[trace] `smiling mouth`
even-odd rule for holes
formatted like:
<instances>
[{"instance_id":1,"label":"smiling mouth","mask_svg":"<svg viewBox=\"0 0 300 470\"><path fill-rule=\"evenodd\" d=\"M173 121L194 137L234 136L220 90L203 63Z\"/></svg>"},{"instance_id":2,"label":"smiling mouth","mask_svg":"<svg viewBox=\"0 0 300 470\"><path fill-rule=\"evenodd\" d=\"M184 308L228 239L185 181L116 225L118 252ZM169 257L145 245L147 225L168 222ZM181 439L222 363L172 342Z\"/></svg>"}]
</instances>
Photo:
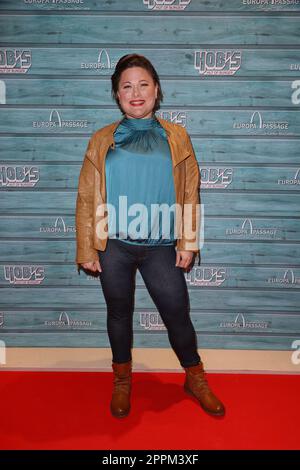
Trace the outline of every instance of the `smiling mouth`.
<instances>
[{"instance_id":1,"label":"smiling mouth","mask_svg":"<svg viewBox=\"0 0 300 470\"><path fill-rule=\"evenodd\" d=\"M145 103L143 102L145 101L139 100L137 101L132 101L129 103L133 106L139 106Z\"/></svg>"}]
</instances>

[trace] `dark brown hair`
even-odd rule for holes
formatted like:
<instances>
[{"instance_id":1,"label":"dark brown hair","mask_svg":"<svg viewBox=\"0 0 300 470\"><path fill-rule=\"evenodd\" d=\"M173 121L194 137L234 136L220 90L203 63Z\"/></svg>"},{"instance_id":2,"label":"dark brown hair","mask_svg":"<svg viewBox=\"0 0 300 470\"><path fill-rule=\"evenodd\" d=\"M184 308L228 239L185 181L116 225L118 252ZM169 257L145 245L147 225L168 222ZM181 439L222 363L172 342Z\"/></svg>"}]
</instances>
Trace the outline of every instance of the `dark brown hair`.
<instances>
[{"instance_id":1,"label":"dark brown hair","mask_svg":"<svg viewBox=\"0 0 300 470\"><path fill-rule=\"evenodd\" d=\"M112 92L111 90L112 97L116 102L122 114L125 114L120 105L117 93L122 72L128 68L135 67L141 67L148 71L148 73L152 76L154 83L158 85L158 91L157 96L153 110L154 114L160 107L160 102L163 101L163 94L161 88L159 77L155 69L152 64L145 56L137 54L128 54L121 57L117 63L113 75L111 76Z\"/></svg>"}]
</instances>

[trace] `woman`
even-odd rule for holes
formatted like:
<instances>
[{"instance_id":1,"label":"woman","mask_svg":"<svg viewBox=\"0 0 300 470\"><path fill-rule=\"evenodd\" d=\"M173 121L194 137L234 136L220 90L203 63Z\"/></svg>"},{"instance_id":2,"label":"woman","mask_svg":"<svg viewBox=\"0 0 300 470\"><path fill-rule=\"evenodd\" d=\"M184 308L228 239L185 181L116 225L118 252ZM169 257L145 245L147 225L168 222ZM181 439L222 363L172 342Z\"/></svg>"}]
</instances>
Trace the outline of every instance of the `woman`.
<instances>
[{"instance_id":1,"label":"woman","mask_svg":"<svg viewBox=\"0 0 300 470\"><path fill-rule=\"evenodd\" d=\"M198 253L200 173L189 135L183 127L159 118L155 115L163 98L159 78L153 66L146 57L136 54L128 54L119 59L112 77L112 95L123 115L122 119L98 130L90 138L80 174L76 208L77 265L95 273L99 271L102 289L107 306L107 329L112 352L112 365L114 376L114 385L111 403L111 413L116 417L126 417L130 410L133 326L135 276L138 269L167 329L169 341L186 373L184 390L195 397L205 411L213 415L224 415L225 407L209 388L197 348L195 331L189 315L189 300L187 287L183 271L190 270L194 257ZM161 219L158 207L163 205L169 209L167 218ZM141 215L132 220L137 211Z\"/></svg>"}]
</instances>

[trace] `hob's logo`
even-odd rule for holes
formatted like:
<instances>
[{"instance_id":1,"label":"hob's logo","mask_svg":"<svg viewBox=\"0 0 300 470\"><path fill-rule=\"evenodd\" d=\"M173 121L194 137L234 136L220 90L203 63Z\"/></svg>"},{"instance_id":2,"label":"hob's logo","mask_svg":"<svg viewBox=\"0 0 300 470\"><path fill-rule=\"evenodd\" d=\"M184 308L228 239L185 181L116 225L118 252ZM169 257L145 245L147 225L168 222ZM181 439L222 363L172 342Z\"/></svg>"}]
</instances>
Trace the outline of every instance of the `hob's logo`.
<instances>
[{"instance_id":1,"label":"hob's logo","mask_svg":"<svg viewBox=\"0 0 300 470\"><path fill-rule=\"evenodd\" d=\"M219 287L225 282L226 278L226 269L218 267L194 267L190 272L185 274L186 280L189 286L210 286Z\"/></svg>"},{"instance_id":2,"label":"hob's logo","mask_svg":"<svg viewBox=\"0 0 300 470\"><path fill-rule=\"evenodd\" d=\"M11 284L19 284L34 285L41 284L45 277L45 271L43 266L21 265L4 265L4 278Z\"/></svg>"},{"instance_id":3,"label":"hob's logo","mask_svg":"<svg viewBox=\"0 0 300 470\"><path fill-rule=\"evenodd\" d=\"M233 168L217 168L211 167L209 168L201 168L201 184L204 189L210 188L226 188L232 183L233 177Z\"/></svg>"},{"instance_id":4,"label":"hob's logo","mask_svg":"<svg viewBox=\"0 0 300 470\"><path fill-rule=\"evenodd\" d=\"M162 320L160 316L157 312L142 312L144 313L140 313L140 325L144 327L144 329L149 330L164 330L166 329Z\"/></svg>"},{"instance_id":5,"label":"hob's logo","mask_svg":"<svg viewBox=\"0 0 300 470\"><path fill-rule=\"evenodd\" d=\"M0 73L4 74L21 73L26 73L32 65L31 50L7 49L0 49Z\"/></svg>"},{"instance_id":6,"label":"hob's logo","mask_svg":"<svg viewBox=\"0 0 300 470\"><path fill-rule=\"evenodd\" d=\"M38 167L34 166L9 166L0 166L0 187L34 187L38 183L39 179L39 171Z\"/></svg>"},{"instance_id":7,"label":"hob's logo","mask_svg":"<svg viewBox=\"0 0 300 470\"><path fill-rule=\"evenodd\" d=\"M223 50L196 50L194 56L194 68L198 71L200 75L232 75L236 73L239 69L241 65L241 51Z\"/></svg>"},{"instance_id":8,"label":"hob's logo","mask_svg":"<svg viewBox=\"0 0 300 470\"><path fill-rule=\"evenodd\" d=\"M187 120L187 116L186 112L178 111L174 110L172 111L168 111L164 110L159 112L158 113L161 118L166 120L172 123L178 124L185 128L186 126Z\"/></svg>"},{"instance_id":9,"label":"hob's logo","mask_svg":"<svg viewBox=\"0 0 300 470\"><path fill-rule=\"evenodd\" d=\"M155 10L184 10L191 2L191 0L143 0L143 4L148 6L148 9Z\"/></svg>"}]
</instances>

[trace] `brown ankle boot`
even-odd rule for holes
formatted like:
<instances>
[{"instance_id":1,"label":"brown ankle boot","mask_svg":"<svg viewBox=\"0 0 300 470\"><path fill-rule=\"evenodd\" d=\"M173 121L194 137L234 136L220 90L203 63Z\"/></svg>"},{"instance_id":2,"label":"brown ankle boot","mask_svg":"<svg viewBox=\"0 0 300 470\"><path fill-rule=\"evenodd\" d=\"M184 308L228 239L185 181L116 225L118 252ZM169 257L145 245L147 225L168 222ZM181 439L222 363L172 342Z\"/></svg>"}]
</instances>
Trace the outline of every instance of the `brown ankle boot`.
<instances>
[{"instance_id":1,"label":"brown ankle boot","mask_svg":"<svg viewBox=\"0 0 300 470\"><path fill-rule=\"evenodd\" d=\"M197 399L203 409L208 413L212 415L219 416L223 416L225 413L225 408L221 401L216 397L210 389L206 380L202 361L198 365L185 368L186 376L184 387L185 391Z\"/></svg>"},{"instance_id":2,"label":"brown ankle boot","mask_svg":"<svg viewBox=\"0 0 300 470\"><path fill-rule=\"evenodd\" d=\"M130 411L130 399L131 387L132 365L132 361L129 361L125 363L112 363L112 366L114 374L114 385L110 407L112 415L119 418L124 417L128 415Z\"/></svg>"}]
</instances>

